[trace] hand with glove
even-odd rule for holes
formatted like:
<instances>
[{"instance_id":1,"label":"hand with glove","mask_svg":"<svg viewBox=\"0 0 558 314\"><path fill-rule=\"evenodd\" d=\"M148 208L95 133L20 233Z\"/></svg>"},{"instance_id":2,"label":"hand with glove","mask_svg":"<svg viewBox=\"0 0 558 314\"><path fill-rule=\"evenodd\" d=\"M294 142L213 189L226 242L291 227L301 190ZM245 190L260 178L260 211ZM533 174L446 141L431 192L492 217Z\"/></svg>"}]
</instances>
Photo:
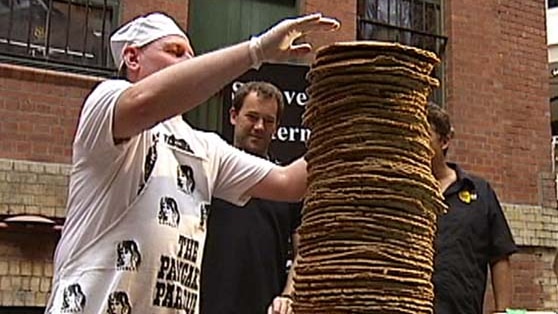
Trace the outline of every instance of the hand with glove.
<instances>
[{"instance_id":1,"label":"hand with glove","mask_svg":"<svg viewBox=\"0 0 558 314\"><path fill-rule=\"evenodd\" d=\"M293 313L292 308L292 297L284 295L282 295L274 298L272 302L269 306L267 312L267 314L291 314Z\"/></svg>"},{"instance_id":2,"label":"hand with glove","mask_svg":"<svg viewBox=\"0 0 558 314\"><path fill-rule=\"evenodd\" d=\"M263 62L278 63L285 62L295 59L304 59L313 50L309 43L298 44L294 45L293 42L302 36L312 32L322 31L331 31L339 29L340 23L334 19L324 17L319 13L296 18L284 20L262 34L256 37L252 37L250 41L250 55L253 63L252 67L258 69Z\"/></svg>"}]
</instances>

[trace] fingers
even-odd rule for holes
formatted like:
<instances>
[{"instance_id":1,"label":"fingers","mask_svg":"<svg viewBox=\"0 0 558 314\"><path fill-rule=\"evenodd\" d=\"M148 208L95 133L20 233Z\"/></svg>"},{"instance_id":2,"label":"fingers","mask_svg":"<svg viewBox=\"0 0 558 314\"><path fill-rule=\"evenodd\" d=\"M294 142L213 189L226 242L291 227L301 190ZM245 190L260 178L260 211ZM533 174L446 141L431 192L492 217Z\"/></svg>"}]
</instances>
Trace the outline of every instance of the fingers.
<instances>
[{"instance_id":1,"label":"fingers","mask_svg":"<svg viewBox=\"0 0 558 314\"><path fill-rule=\"evenodd\" d=\"M292 54L297 55L304 55L312 51L312 47L311 45L307 43L302 43L304 44L291 45L290 49Z\"/></svg>"},{"instance_id":2,"label":"fingers","mask_svg":"<svg viewBox=\"0 0 558 314\"><path fill-rule=\"evenodd\" d=\"M338 20L331 18L326 17L322 17L320 20L320 25L322 25L322 27L329 27L331 31L332 30L336 30L339 29L341 24L340 23Z\"/></svg>"},{"instance_id":3,"label":"fingers","mask_svg":"<svg viewBox=\"0 0 558 314\"><path fill-rule=\"evenodd\" d=\"M298 24L311 23L313 23L320 20L322 18L322 14L320 13L312 13L314 14L309 14L295 19L294 21Z\"/></svg>"},{"instance_id":4,"label":"fingers","mask_svg":"<svg viewBox=\"0 0 558 314\"><path fill-rule=\"evenodd\" d=\"M313 14L299 18L294 21L294 28L303 33L306 33L318 31L328 31L337 30L340 26L340 22L335 19L326 17L321 17L323 16L319 13Z\"/></svg>"},{"instance_id":5,"label":"fingers","mask_svg":"<svg viewBox=\"0 0 558 314\"><path fill-rule=\"evenodd\" d=\"M311 47L307 44L303 44L292 47L292 43L297 39L306 34L319 31L331 31L336 30L340 27L340 23L335 19L323 17L320 13L309 15L294 20L290 26L285 37L281 43L279 48L282 50L290 50L290 53L296 57L298 55L303 55L311 51Z\"/></svg>"},{"instance_id":6,"label":"fingers","mask_svg":"<svg viewBox=\"0 0 558 314\"><path fill-rule=\"evenodd\" d=\"M292 302L292 300L288 298L279 296L279 297L274 298L272 303L269 307L267 313L270 314L291 314L292 312L291 306Z\"/></svg>"},{"instance_id":7,"label":"fingers","mask_svg":"<svg viewBox=\"0 0 558 314\"><path fill-rule=\"evenodd\" d=\"M292 44L302 36L311 32L336 30L340 27L340 23L335 19L323 17L320 13L308 15L298 18L284 20L261 35L251 39L249 47L250 55L252 62L252 67L257 69L264 62L281 63L295 60L306 61L312 61L312 47L307 43Z\"/></svg>"}]
</instances>

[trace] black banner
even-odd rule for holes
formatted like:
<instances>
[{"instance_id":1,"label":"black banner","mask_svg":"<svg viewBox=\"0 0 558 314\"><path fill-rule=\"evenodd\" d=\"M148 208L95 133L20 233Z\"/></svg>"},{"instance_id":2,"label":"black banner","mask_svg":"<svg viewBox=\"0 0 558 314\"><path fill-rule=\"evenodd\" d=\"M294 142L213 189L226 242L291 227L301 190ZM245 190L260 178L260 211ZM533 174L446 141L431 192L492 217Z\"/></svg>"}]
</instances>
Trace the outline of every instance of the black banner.
<instances>
[{"instance_id":1,"label":"black banner","mask_svg":"<svg viewBox=\"0 0 558 314\"><path fill-rule=\"evenodd\" d=\"M283 163L287 163L303 155L305 151L305 143L310 134L310 130L301 126L301 119L308 97L305 91L308 84L305 78L307 72L309 68L307 66L289 65L271 65L265 64L258 71L252 70L233 81L233 83L225 87L224 92L223 137L232 143L233 135L233 129L230 123L229 116L229 109L232 103L232 95L243 83L251 81L265 81L273 84L279 88L282 92L285 106L282 118L280 124L271 144L270 152L273 157Z\"/></svg>"}]
</instances>

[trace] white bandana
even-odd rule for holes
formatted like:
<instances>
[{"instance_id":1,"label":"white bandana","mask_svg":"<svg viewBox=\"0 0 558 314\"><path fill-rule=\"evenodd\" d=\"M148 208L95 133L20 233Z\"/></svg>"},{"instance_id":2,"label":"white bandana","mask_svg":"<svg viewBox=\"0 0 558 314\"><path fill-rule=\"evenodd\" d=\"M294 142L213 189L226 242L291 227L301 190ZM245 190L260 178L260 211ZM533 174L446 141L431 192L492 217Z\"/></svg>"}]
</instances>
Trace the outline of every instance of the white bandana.
<instances>
[{"instance_id":1,"label":"white bandana","mask_svg":"<svg viewBox=\"0 0 558 314\"><path fill-rule=\"evenodd\" d=\"M122 58L124 49L129 46L142 47L156 40L166 36L173 35L181 36L187 39L186 35L173 19L166 15L161 13L152 13L147 15L139 17L127 23L114 32L110 39L110 46L112 55L116 65L120 68L123 62Z\"/></svg>"}]
</instances>

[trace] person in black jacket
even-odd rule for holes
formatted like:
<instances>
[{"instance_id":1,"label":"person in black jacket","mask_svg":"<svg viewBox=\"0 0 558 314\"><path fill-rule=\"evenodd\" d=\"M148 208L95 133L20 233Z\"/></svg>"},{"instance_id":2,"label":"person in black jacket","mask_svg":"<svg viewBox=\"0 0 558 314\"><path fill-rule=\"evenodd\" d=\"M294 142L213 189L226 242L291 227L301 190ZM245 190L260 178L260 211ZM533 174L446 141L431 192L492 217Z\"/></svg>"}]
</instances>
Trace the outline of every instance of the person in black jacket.
<instances>
[{"instance_id":1,"label":"person in black jacket","mask_svg":"<svg viewBox=\"0 0 558 314\"><path fill-rule=\"evenodd\" d=\"M431 129L432 146L435 153L432 163L433 174L440 183L445 200L449 208L446 214L439 217L433 280L435 291L435 314L482 314L488 267L490 266L496 310L503 311L510 306L512 293L511 275L509 258L517 249L495 192L487 181L465 171L455 163L446 162L446 154L453 136L453 130L449 116L445 110L434 104L428 104L428 119Z\"/></svg>"},{"instance_id":2,"label":"person in black jacket","mask_svg":"<svg viewBox=\"0 0 558 314\"><path fill-rule=\"evenodd\" d=\"M288 272L289 253L292 248L296 249L296 228L301 220L299 204L276 202L253 198L243 209L223 200L213 199L209 210L208 233L202 266L201 289L201 314L237 314L290 313L292 286L292 268ZM230 114L230 121L234 128L234 146L249 153L271 160L269 148L273 135L277 129L283 110L283 96L277 87L265 82L250 82L243 85L235 94Z\"/></svg>"}]
</instances>

